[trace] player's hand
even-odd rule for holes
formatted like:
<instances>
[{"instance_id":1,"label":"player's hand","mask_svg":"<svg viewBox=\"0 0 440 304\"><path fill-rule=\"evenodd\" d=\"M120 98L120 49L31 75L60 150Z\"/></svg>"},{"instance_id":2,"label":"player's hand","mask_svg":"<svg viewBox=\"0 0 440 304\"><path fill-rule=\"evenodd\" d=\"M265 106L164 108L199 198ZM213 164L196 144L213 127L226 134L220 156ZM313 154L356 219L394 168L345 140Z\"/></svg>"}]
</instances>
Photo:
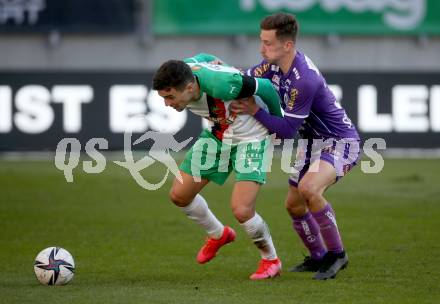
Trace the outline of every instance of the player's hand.
<instances>
[{"instance_id":1,"label":"player's hand","mask_svg":"<svg viewBox=\"0 0 440 304\"><path fill-rule=\"evenodd\" d=\"M229 107L230 111L236 114L242 114L255 115L255 113L259 110L259 106L257 105L253 96L251 97L245 98L233 101L230 105Z\"/></svg>"}]
</instances>

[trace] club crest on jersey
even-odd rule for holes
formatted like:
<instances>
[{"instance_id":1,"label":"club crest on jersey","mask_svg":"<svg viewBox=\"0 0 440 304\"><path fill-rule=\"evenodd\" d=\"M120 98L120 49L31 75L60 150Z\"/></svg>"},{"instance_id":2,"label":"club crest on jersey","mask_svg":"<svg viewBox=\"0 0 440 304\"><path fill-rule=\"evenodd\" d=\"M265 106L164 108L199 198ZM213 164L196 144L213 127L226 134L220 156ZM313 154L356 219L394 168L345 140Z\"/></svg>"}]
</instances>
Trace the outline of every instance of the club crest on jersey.
<instances>
[{"instance_id":1,"label":"club crest on jersey","mask_svg":"<svg viewBox=\"0 0 440 304\"><path fill-rule=\"evenodd\" d=\"M223 117L216 117L208 116L204 116L204 118L212 122L213 123L223 125L228 125L233 123L236 117L237 116L231 116L227 118Z\"/></svg>"},{"instance_id":2,"label":"club crest on jersey","mask_svg":"<svg viewBox=\"0 0 440 304\"><path fill-rule=\"evenodd\" d=\"M290 92L290 97L288 102L287 103L287 108L290 110L292 110L298 94L298 90L294 88Z\"/></svg>"},{"instance_id":3,"label":"club crest on jersey","mask_svg":"<svg viewBox=\"0 0 440 304\"><path fill-rule=\"evenodd\" d=\"M235 120L237 116L235 113L231 113L227 119L226 118L226 123L228 124L232 124Z\"/></svg>"}]
</instances>

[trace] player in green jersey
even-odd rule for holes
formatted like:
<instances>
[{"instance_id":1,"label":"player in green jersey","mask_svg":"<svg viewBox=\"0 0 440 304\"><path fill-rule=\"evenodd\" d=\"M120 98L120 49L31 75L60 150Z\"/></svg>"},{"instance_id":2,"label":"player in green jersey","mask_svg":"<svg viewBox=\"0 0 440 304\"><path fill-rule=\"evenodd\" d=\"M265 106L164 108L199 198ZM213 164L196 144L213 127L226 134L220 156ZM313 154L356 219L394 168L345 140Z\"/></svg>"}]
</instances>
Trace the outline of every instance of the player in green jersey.
<instances>
[{"instance_id":1,"label":"player in green jersey","mask_svg":"<svg viewBox=\"0 0 440 304\"><path fill-rule=\"evenodd\" d=\"M279 97L269 81L243 75L240 71L230 66L213 64L218 58L208 54L200 54L184 61L172 60L166 62L156 71L153 81L153 87L164 99L165 104L172 107L178 111L182 111L187 108L197 115L207 118L211 123L211 130L204 129L195 144L188 152L180 167L182 182L175 178L170 194L171 201L183 211L187 216L202 226L208 235L207 241L197 254L197 261L202 264L211 260L222 246L234 241L236 233L233 229L222 224L210 210L205 200L199 193L210 181L222 185L233 170L236 179L231 198L232 213L260 251L261 259L257 271L249 277L256 280L274 277L280 274L281 262L277 256L267 224L255 210L256 197L261 186L265 181L264 163L265 151L268 146L268 131L250 115L237 116L229 112L228 105L234 99L249 97L255 95L259 96L262 107L266 107L271 114L281 116Z\"/></svg>"}]
</instances>

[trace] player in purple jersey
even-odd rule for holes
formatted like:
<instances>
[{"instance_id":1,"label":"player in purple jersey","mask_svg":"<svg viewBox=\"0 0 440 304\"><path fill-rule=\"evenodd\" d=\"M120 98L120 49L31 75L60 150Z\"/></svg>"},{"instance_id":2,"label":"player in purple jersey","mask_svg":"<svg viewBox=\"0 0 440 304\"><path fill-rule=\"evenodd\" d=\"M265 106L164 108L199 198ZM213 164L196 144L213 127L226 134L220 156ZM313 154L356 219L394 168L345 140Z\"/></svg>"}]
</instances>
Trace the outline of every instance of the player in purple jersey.
<instances>
[{"instance_id":1,"label":"player in purple jersey","mask_svg":"<svg viewBox=\"0 0 440 304\"><path fill-rule=\"evenodd\" d=\"M317 68L307 56L296 49L296 40L298 29L298 24L294 15L279 13L264 18L260 25L261 53L264 59L260 64L248 70L248 75L270 79L280 95L284 114L283 118L273 116L258 107L254 100L239 101L231 105L231 109L239 114L251 114L271 132L276 134L278 138L284 139L293 138L298 132L302 139L299 141L294 170L289 179L289 190L285 202L287 210L293 221L293 227L311 254L301 263L289 270L295 272L314 271L314 279L323 280L335 277L339 270L345 268L348 263L348 258L345 252L336 221L335 213L330 204L323 196L325 190L343 176L355 165L359 155L359 136L354 126L328 87L325 80Z\"/></svg>"}]
</instances>

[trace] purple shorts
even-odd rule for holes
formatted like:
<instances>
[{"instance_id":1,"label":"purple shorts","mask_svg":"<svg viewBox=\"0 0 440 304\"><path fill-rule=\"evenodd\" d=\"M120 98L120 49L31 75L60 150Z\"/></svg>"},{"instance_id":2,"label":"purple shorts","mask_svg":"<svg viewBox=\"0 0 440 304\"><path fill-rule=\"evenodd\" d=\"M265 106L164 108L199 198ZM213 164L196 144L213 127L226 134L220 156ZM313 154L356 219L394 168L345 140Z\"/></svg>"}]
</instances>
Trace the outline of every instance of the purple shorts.
<instances>
[{"instance_id":1,"label":"purple shorts","mask_svg":"<svg viewBox=\"0 0 440 304\"><path fill-rule=\"evenodd\" d=\"M293 173L289 177L289 184L296 187L300 181L309 170L310 164L315 162L317 160L322 160L331 164L336 170L336 181L337 181L349 172L358 162L360 155L360 140L350 138L340 139L330 139L300 139L298 143L296 158L293 169Z\"/></svg>"}]
</instances>

